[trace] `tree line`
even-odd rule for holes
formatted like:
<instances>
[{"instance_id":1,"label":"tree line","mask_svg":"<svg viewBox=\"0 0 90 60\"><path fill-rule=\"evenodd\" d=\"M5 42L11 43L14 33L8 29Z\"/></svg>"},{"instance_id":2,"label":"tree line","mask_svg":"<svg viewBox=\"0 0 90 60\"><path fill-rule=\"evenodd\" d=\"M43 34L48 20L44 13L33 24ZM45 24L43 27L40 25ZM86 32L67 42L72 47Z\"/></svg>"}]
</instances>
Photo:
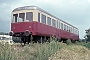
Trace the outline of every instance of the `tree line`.
<instances>
[{"instance_id":1,"label":"tree line","mask_svg":"<svg viewBox=\"0 0 90 60\"><path fill-rule=\"evenodd\" d=\"M0 35L9 35L9 33L1 32L0 31Z\"/></svg>"},{"instance_id":2,"label":"tree line","mask_svg":"<svg viewBox=\"0 0 90 60\"><path fill-rule=\"evenodd\" d=\"M84 36L85 40L84 38L83 41L88 42L90 42L90 28L86 30L85 31L86 35Z\"/></svg>"}]
</instances>

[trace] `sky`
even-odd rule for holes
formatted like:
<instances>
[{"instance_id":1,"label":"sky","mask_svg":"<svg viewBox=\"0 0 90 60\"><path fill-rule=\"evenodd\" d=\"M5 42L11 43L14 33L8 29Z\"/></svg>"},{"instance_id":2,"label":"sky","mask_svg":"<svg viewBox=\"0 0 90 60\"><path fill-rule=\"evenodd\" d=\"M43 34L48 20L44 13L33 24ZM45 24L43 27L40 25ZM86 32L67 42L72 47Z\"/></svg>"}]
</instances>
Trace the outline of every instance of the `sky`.
<instances>
[{"instance_id":1,"label":"sky","mask_svg":"<svg viewBox=\"0 0 90 60\"><path fill-rule=\"evenodd\" d=\"M11 14L12 10L18 7L27 6L34 5L39 7L55 16L61 19L66 22L67 22L72 25L78 28L79 30L80 39L81 37L82 39L85 35L85 30L89 28L90 28L90 0L0 0L0 32L10 32L11 28L10 24L11 22Z\"/></svg>"}]
</instances>

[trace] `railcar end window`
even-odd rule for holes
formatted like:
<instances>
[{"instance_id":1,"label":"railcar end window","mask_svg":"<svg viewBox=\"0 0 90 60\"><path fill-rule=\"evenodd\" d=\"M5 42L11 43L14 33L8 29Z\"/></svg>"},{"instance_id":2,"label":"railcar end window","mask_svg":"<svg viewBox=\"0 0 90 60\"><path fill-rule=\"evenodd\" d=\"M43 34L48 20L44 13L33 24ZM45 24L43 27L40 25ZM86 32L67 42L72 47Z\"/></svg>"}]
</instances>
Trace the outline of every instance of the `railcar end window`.
<instances>
[{"instance_id":1,"label":"railcar end window","mask_svg":"<svg viewBox=\"0 0 90 60\"><path fill-rule=\"evenodd\" d=\"M18 20L18 14L13 14L13 22L17 22Z\"/></svg>"},{"instance_id":2,"label":"railcar end window","mask_svg":"<svg viewBox=\"0 0 90 60\"><path fill-rule=\"evenodd\" d=\"M40 13L38 13L38 22L40 22Z\"/></svg>"},{"instance_id":3,"label":"railcar end window","mask_svg":"<svg viewBox=\"0 0 90 60\"><path fill-rule=\"evenodd\" d=\"M19 13L19 20L17 21L22 22L23 22L25 17L25 13Z\"/></svg>"},{"instance_id":4,"label":"railcar end window","mask_svg":"<svg viewBox=\"0 0 90 60\"><path fill-rule=\"evenodd\" d=\"M33 12L26 12L26 21L33 21Z\"/></svg>"},{"instance_id":5,"label":"railcar end window","mask_svg":"<svg viewBox=\"0 0 90 60\"><path fill-rule=\"evenodd\" d=\"M42 14L42 23L46 24L46 16Z\"/></svg>"},{"instance_id":6,"label":"railcar end window","mask_svg":"<svg viewBox=\"0 0 90 60\"><path fill-rule=\"evenodd\" d=\"M51 26L51 18L49 17L47 17L47 24Z\"/></svg>"}]
</instances>

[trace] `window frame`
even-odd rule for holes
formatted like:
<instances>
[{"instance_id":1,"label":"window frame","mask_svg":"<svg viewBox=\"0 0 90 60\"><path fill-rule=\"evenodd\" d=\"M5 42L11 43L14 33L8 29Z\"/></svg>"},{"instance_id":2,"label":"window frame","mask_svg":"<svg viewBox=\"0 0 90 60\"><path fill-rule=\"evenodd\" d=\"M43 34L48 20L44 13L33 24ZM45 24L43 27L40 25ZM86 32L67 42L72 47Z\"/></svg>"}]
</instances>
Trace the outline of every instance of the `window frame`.
<instances>
[{"instance_id":1,"label":"window frame","mask_svg":"<svg viewBox=\"0 0 90 60\"><path fill-rule=\"evenodd\" d=\"M25 20L30 22L31 20L32 22L34 18L33 17L34 16L33 13L34 12L26 12L26 18ZM32 14L28 16L31 16L29 18L31 19L29 20L30 19L26 19L28 18L27 13L28 13ZM32 18L30 18L31 17L32 17Z\"/></svg>"},{"instance_id":2,"label":"window frame","mask_svg":"<svg viewBox=\"0 0 90 60\"><path fill-rule=\"evenodd\" d=\"M52 26L55 27L56 27L56 20L52 19Z\"/></svg>"},{"instance_id":3,"label":"window frame","mask_svg":"<svg viewBox=\"0 0 90 60\"><path fill-rule=\"evenodd\" d=\"M61 28L63 31L63 23L61 23Z\"/></svg>"},{"instance_id":4,"label":"window frame","mask_svg":"<svg viewBox=\"0 0 90 60\"><path fill-rule=\"evenodd\" d=\"M18 15L19 17L18 12L17 14L13 14L12 24L13 23L19 22L18 21L18 17L19 19ZM17 17L13 16L16 15L17 15ZM17 20L16 21L16 19L17 19Z\"/></svg>"},{"instance_id":5,"label":"window frame","mask_svg":"<svg viewBox=\"0 0 90 60\"><path fill-rule=\"evenodd\" d=\"M38 11L38 22L40 22L41 15Z\"/></svg>"},{"instance_id":6,"label":"window frame","mask_svg":"<svg viewBox=\"0 0 90 60\"><path fill-rule=\"evenodd\" d=\"M19 22L24 22L25 20L25 13L19 13L18 21ZM24 15L23 18L20 16L23 16L19 14L23 14ZM19 20L20 19L22 18L22 21Z\"/></svg>"},{"instance_id":7,"label":"window frame","mask_svg":"<svg viewBox=\"0 0 90 60\"><path fill-rule=\"evenodd\" d=\"M41 22L44 24L46 24L46 17L43 13L41 16Z\"/></svg>"},{"instance_id":8,"label":"window frame","mask_svg":"<svg viewBox=\"0 0 90 60\"><path fill-rule=\"evenodd\" d=\"M47 17L47 25L50 25L51 27L51 18L49 17Z\"/></svg>"}]
</instances>

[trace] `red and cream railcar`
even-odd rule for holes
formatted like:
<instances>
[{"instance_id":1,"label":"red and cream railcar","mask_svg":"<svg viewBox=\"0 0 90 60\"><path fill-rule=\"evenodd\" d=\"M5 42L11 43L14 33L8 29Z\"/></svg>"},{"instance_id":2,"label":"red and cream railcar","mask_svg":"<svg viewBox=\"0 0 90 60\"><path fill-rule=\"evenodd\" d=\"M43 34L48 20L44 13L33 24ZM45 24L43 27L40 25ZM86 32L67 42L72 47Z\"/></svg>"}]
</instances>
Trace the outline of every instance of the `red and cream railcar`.
<instances>
[{"instance_id":1,"label":"red and cream railcar","mask_svg":"<svg viewBox=\"0 0 90 60\"><path fill-rule=\"evenodd\" d=\"M75 40L79 40L79 32L78 28L77 28L58 18L45 11L38 7L34 6L23 6L25 7L20 7L13 10L12 13L12 17L11 30L10 35L12 35L16 37L22 37L22 41L25 42L30 40L29 38L31 35L36 38L38 37L38 38L42 36L48 37L53 36L54 36L59 39L68 39Z\"/></svg>"}]
</instances>

